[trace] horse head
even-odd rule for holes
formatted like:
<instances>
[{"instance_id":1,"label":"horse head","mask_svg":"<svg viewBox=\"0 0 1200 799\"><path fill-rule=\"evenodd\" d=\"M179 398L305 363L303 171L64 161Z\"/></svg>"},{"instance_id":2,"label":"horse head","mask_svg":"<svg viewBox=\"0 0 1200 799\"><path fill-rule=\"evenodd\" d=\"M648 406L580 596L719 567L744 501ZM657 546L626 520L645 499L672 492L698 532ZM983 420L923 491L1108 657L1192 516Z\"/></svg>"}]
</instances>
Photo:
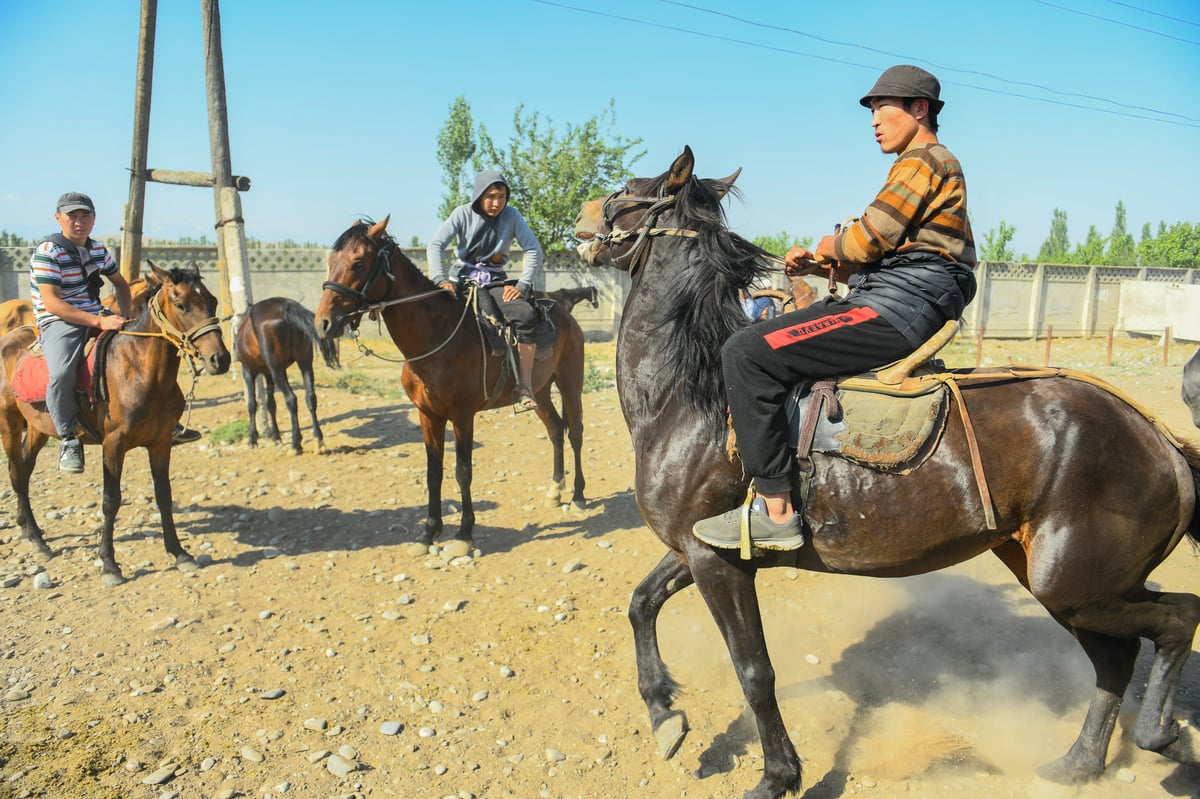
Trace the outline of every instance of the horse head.
<instances>
[{"instance_id":1,"label":"horse head","mask_svg":"<svg viewBox=\"0 0 1200 799\"><path fill-rule=\"evenodd\" d=\"M582 241L577 249L582 259L590 265L607 265L633 272L652 236L695 236L694 232L679 219L681 206L687 205L686 215L698 222L723 224L720 202L733 188L741 169L720 180L699 180L694 175L694 155L688 145L667 171L655 178L632 178L621 189L605 197L584 202L575 221L575 236ZM678 227L656 227L659 219L675 214Z\"/></svg>"},{"instance_id":2,"label":"horse head","mask_svg":"<svg viewBox=\"0 0 1200 799\"><path fill-rule=\"evenodd\" d=\"M396 242L386 233L389 215L374 225L360 220L341 234L335 242L328 258L327 280L322 284L323 291L315 313L315 322L318 333L322 338L336 338L342 335L348 324L351 329L356 329L363 313L371 303L380 301L387 292L389 280L378 279L386 273L390 277L390 256Z\"/></svg>"},{"instance_id":3,"label":"horse head","mask_svg":"<svg viewBox=\"0 0 1200 799\"><path fill-rule=\"evenodd\" d=\"M216 316L217 300L204 284L198 269L191 263L188 268L177 268L167 271L148 261L152 271L147 277L152 295L147 304L150 317L159 328L161 333L192 359L200 361L208 374L217 375L227 373L231 364L231 355L224 342L219 320Z\"/></svg>"}]
</instances>

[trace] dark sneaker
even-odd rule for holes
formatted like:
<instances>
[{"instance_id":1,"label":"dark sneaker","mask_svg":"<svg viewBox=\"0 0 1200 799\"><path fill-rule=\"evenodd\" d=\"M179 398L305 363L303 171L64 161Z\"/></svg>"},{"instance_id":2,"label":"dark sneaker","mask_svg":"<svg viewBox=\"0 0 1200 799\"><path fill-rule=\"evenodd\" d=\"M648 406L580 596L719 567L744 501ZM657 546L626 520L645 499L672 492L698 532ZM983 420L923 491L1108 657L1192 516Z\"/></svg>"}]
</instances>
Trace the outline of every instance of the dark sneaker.
<instances>
[{"instance_id":1,"label":"dark sneaker","mask_svg":"<svg viewBox=\"0 0 1200 799\"><path fill-rule=\"evenodd\" d=\"M177 444L184 443L190 443L199 440L202 436L200 432L185 427L177 423L173 433L173 443Z\"/></svg>"},{"instance_id":2,"label":"dark sneaker","mask_svg":"<svg viewBox=\"0 0 1200 799\"><path fill-rule=\"evenodd\" d=\"M781 524L770 519L763 498L755 498L748 507L744 505L714 517L698 521L693 526L693 534L702 541L718 548L737 549L741 544L743 519L748 523L751 543L758 548L772 550L794 550L802 546L805 541L801 528L799 515L794 514L788 522Z\"/></svg>"},{"instance_id":3,"label":"dark sneaker","mask_svg":"<svg viewBox=\"0 0 1200 799\"><path fill-rule=\"evenodd\" d=\"M84 461L83 446L77 438L62 441L60 449L59 462L59 471L76 474L84 472Z\"/></svg>"}]
</instances>

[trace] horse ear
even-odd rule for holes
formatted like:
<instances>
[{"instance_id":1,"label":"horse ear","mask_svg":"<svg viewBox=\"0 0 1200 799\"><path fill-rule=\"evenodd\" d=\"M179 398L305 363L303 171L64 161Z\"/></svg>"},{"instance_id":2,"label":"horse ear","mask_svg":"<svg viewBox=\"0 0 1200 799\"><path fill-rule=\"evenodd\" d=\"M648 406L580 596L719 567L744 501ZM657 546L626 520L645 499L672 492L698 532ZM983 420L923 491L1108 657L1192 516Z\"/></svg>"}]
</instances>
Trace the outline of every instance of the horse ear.
<instances>
[{"instance_id":1,"label":"horse ear","mask_svg":"<svg viewBox=\"0 0 1200 799\"><path fill-rule=\"evenodd\" d=\"M169 280L169 274L164 270L159 267L152 261L147 258L147 262L151 268L151 274L146 276L148 283L156 284L160 285Z\"/></svg>"},{"instance_id":2,"label":"horse ear","mask_svg":"<svg viewBox=\"0 0 1200 799\"><path fill-rule=\"evenodd\" d=\"M726 178L717 181L715 188L719 198L723 198L733 186L740 174L743 168L739 167L736 171Z\"/></svg>"},{"instance_id":3,"label":"horse ear","mask_svg":"<svg viewBox=\"0 0 1200 799\"><path fill-rule=\"evenodd\" d=\"M370 238L377 240L383 238L386 234L386 230L388 223L390 220L390 213L381 221L372 226L368 229L367 234Z\"/></svg>"},{"instance_id":4,"label":"horse ear","mask_svg":"<svg viewBox=\"0 0 1200 799\"><path fill-rule=\"evenodd\" d=\"M677 157L669 170L667 180L664 186L664 193L674 193L685 185L692 177L694 165L694 156L689 146L685 145L683 153Z\"/></svg>"}]
</instances>

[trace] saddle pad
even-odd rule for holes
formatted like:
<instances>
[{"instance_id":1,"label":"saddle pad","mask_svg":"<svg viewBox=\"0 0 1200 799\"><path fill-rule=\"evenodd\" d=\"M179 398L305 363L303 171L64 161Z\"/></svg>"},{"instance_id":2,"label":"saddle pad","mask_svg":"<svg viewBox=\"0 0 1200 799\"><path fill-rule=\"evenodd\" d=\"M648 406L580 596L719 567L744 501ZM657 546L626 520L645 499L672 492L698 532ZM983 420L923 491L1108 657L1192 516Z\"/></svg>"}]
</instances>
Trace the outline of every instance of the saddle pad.
<instances>
[{"instance_id":1,"label":"saddle pad","mask_svg":"<svg viewBox=\"0 0 1200 799\"><path fill-rule=\"evenodd\" d=\"M840 411L832 421L822 411L814 435L813 450L842 457L867 467L888 471L906 472L916 468L932 453L945 425L947 402L945 385L937 384L937 389L915 396L895 396L839 386L837 394ZM793 447L798 446L800 429L811 395L798 389L790 394L787 408Z\"/></svg>"},{"instance_id":2,"label":"saddle pad","mask_svg":"<svg viewBox=\"0 0 1200 799\"><path fill-rule=\"evenodd\" d=\"M542 313L535 327L534 342L537 346L535 358L539 361L544 360L552 354L557 337L557 329L548 313ZM504 355L508 350L502 333L496 319L481 312L477 317L478 324L483 334L490 355Z\"/></svg>"},{"instance_id":3,"label":"saddle pad","mask_svg":"<svg viewBox=\"0 0 1200 799\"><path fill-rule=\"evenodd\" d=\"M13 375L12 382L14 394L18 400L27 403L44 402L46 398L46 390L48 383L48 367L43 353L39 351L29 353L20 360ZM75 390L90 395L97 347L93 346L78 368Z\"/></svg>"}]
</instances>

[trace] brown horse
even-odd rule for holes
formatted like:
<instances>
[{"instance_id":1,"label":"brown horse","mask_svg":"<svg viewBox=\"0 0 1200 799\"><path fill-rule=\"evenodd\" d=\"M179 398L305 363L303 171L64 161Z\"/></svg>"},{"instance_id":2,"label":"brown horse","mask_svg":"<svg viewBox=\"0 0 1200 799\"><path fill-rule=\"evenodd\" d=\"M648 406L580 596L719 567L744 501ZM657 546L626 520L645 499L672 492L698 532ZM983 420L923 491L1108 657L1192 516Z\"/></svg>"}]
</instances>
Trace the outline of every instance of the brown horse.
<instances>
[{"instance_id":1,"label":"brown horse","mask_svg":"<svg viewBox=\"0 0 1200 799\"><path fill-rule=\"evenodd\" d=\"M295 301L280 297L274 297L252 304L239 324L235 337L235 350L241 366L249 421L248 444L257 447L258 437L257 423L258 403L256 385L260 376L263 386L264 436L276 442L280 441L274 394L277 388L282 394L291 419L291 450L298 455L302 452L296 395L287 379L287 368L294 363L299 367L305 391L306 404L312 420L313 432L320 453L326 451L317 415L313 368L314 344L318 347L327 366L332 369L340 368L337 340L320 338L314 324L314 314Z\"/></svg>"},{"instance_id":2,"label":"brown horse","mask_svg":"<svg viewBox=\"0 0 1200 799\"><path fill-rule=\"evenodd\" d=\"M18 298L0 302L0 336L19 327L33 325L36 320L31 301L24 299Z\"/></svg>"},{"instance_id":3,"label":"brown horse","mask_svg":"<svg viewBox=\"0 0 1200 799\"><path fill-rule=\"evenodd\" d=\"M594 308L598 307L598 293L595 286L588 286L584 287L565 287L547 292L535 292L535 296L551 300L560 304L570 311L581 301L586 301Z\"/></svg>"},{"instance_id":4,"label":"brown horse","mask_svg":"<svg viewBox=\"0 0 1200 799\"><path fill-rule=\"evenodd\" d=\"M633 179L607 199L585 203L575 224L584 260L631 271L632 282L617 343L618 396L634 443L636 496L644 520L670 550L634 591L629 612L634 634L640 688L663 756L671 757L687 732L686 717L672 705L679 691L660 655L656 625L661 608L672 595L695 582L721 632L757 727L765 761L761 781L746 797L773 799L801 786L801 765L781 716L755 588L758 568L784 565L825 572L886 577L928 573L992 550L1057 622L1077 638L1096 670L1096 689L1079 737L1064 757L1042 769L1043 776L1063 782L1086 781L1101 774L1123 695L1132 677L1141 636L1154 642L1155 656L1132 738L1139 747L1190 760L1190 746L1171 717L1176 688L1200 617L1200 599L1189 593L1162 593L1146 588L1146 579L1185 535L1200 538L1200 451L1192 444L1177 448L1150 420L1113 394L1087 382L1058 378L1008 381L963 391L974 424L996 524L990 530L973 469L970 444L961 422L951 422L930 458L907 475L875 471L836 457L815 453L815 485L804 519L812 538L801 550L741 560L736 551L711 549L692 534L693 522L738 506L746 496L748 479L726 453L725 393L720 362L721 343L747 322L737 297L762 271L756 248L727 230L721 203L733 180L700 180L693 176L693 153L687 148L661 177Z\"/></svg>"},{"instance_id":5,"label":"brown horse","mask_svg":"<svg viewBox=\"0 0 1200 799\"><path fill-rule=\"evenodd\" d=\"M328 260L328 277L316 311L316 326L321 337L336 338L348 328L356 330L364 312L380 312L393 341L405 357L400 381L419 413L427 458L428 511L422 543L428 545L442 532L441 488L446 422L453 425L456 457L456 476L462 498L462 522L451 551L462 549L470 542L475 518L471 495L474 416L480 411L510 405L516 383L506 355L490 353L466 302L437 287L408 259L385 230L390 217L376 224L359 222L338 236ZM533 389L538 405L537 412L553 445L553 477L547 500L557 504L565 488L563 432L565 427L574 453L574 505L583 507L585 483L581 463L582 436L583 334L576 320L556 302L549 308L557 333L552 350L543 360L540 350L533 372ZM551 385L556 385L562 400L562 415L551 405Z\"/></svg>"},{"instance_id":6,"label":"brown horse","mask_svg":"<svg viewBox=\"0 0 1200 799\"><path fill-rule=\"evenodd\" d=\"M177 380L182 354L200 363L210 375L227 373L231 362L215 314L217 300L204 285L198 272L176 268L167 272L150 263L157 288L139 316L111 338L102 372L93 378L107 386L107 394L90 403L81 403L80 414L87 420L83 428L96 431L103 437L99 443L86 436L83 443L103 446L103 521L99 549L104 584L111 586L125 581L114 556L113 537L115 518L121 503L121 478L126 453L137 446L147 448L156 499L162 522L165 548L181 571L195 571L196 563L180 544L173 519L170 461L173 431L186 404ZM36 336L31 328L22 328L0 338L0 436L8 462L9 476L18 504L17 520L25 537L45 558L54 555L33 515L29 499L29 482L39 452L56 431L44 404L20 401L13 391L13 376L22 360L31 356L27 350Z\"/></svg>"}]
</instances>

